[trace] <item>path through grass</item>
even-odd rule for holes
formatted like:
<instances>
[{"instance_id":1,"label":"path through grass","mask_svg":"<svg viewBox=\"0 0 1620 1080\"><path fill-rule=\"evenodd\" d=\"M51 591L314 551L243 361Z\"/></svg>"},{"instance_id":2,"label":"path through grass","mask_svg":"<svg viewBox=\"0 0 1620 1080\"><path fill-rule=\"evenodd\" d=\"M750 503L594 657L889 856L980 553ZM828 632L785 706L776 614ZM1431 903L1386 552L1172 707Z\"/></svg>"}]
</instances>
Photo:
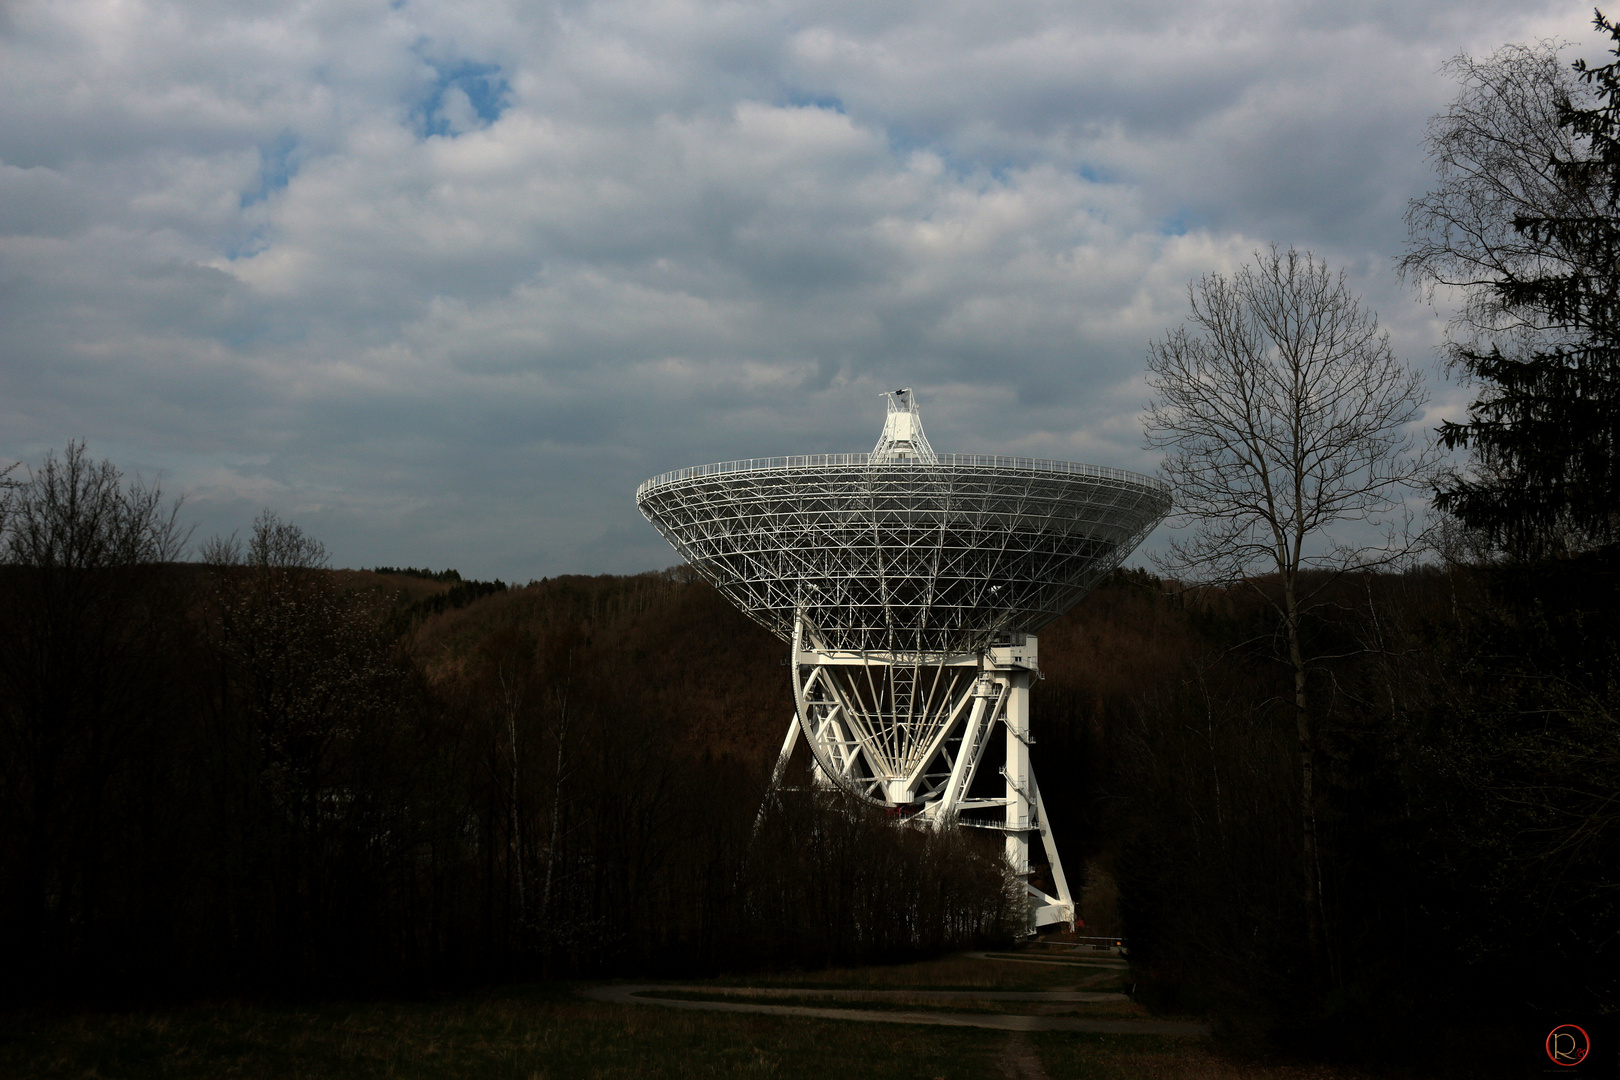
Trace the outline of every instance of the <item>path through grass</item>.
<instances>
[{"instance_id":1,"label":"path through grass","mask_svg":"<svg viewBox=\"0 0 1620 1080\"><path fill-rule=\"evenodd\" d=\"M1326 1070L1298 1071L1227 1060L1204 1039L1069 1032L1024 1033L792 1017L680 1011L652 1004L615 1004L585 999L573 984L539 984L495 989L429 1001L332 1002L306 1005L218 1004L124 1012L0 1014L0 1077L114 1080L556 1080L627 1078L862 1078L866 1080L980 1080L1007 1075L1061 1080L1226 1080L1230 1078L1351 1080L1350 1074ZM755 985L805 989L808 999L832 989L1113 990L1121 984L1121 964L1050 965L953 958L928 963L781 975L747 980ZM1068 1015L1147 1015L1132 1003L1115 1001L1053 1005ZM912 1007L958 1008L958 1004L917 997ZM736 986L746 981L734 977L714 982ZM1018 1011L1017 1002L986 1003Z\"/></svg>"}]
</instances>

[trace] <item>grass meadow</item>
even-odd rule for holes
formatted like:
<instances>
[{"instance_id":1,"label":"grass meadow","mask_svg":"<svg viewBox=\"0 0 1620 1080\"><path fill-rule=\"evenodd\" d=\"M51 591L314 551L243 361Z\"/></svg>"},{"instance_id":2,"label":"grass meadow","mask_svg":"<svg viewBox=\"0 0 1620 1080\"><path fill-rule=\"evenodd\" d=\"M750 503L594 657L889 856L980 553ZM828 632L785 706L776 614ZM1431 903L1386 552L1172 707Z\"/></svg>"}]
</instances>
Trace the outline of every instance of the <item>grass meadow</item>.
<instances>
[{"instance_id":1,"label":"grass meadow","mask_svg":"<svg viewBox=\"0 0 1620 1080\"><path fill-rule=\"evenodd\" d=\"M1060 1032L1025 1033L787 1017L679 1011L650 1004L622 1005L590 1001L577 992L585 984L547 983L509 986L423 1000L332 1001L318 1004L216 1003L144 1010L10 1013L0 1019L0 1076L116 1080L568 1080L575 1078L868 1078L872 1080L980 1080L984 1078L1262 1080L1348 1080L1354 1074L1230 1059L1203 1039ZM958 957L916 964L792 973L750 980L752 986L803 987L807 1000L834 989L1115 989L1124 973L1118 965L1013 963ZM1070 1005L1070 1015L1147 1016L1134 1003ZM717 979L713 985L741 986L745 980Z\"/></svg>"}]
</instances>

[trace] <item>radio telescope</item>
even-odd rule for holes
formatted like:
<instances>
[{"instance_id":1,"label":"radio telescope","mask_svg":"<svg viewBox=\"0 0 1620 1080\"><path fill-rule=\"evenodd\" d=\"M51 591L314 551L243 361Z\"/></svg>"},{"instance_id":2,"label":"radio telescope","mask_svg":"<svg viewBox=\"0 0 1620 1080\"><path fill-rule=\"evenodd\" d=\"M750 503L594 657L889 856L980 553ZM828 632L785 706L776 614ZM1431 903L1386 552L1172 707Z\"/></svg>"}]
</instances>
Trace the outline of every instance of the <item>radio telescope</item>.
<instances>
[{"instance_id":1,"label":"radio telescope","mask_svg":"<svg viewBox=\"0 0 1620 1080\"><path fill-rule=\"evenodd\" d=\"M1075 910L1030 761L1029 690L1039 671L1036 632L1065 612L1133 550L1170 510L1170 488L1160 480L1112 468L1018 457L935 454L923 431L913 393L906 388L888 393L884 429L872 453L792 456L735 461L678 470L649 479L637 490L637 506L685 560L747 615L788 643L796 708L777 765L778 780L801 737L809 744L816 779L924 824L990 827L1005 833L1007 861L1029 889L1031 928L1074 921ZM1003 791L986 794L973 783L997 725L1004 729ZM1031 881L1030 845L1038 834L1050 868L1051 893Z\"/></svg>"}]
</instances>

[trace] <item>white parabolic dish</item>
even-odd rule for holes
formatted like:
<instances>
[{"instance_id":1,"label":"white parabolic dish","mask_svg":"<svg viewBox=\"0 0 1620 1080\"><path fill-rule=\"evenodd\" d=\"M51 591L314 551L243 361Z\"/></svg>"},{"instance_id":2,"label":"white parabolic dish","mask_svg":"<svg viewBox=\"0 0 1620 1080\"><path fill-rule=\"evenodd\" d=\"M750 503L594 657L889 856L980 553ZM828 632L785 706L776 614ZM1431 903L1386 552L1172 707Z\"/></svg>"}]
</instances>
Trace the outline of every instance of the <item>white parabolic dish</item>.
<instances>
[{"instance_id":1,"label":"white parabolic dish","mask_svg":"<svg viewBox=\"0 0 1620 1080\"><path fill-rule=\"evenodd\" d=\"M1067 462L1012 457L948 455L896 459L879 453L753 459L679 470L650 479L637 490L638 507L692 567L745 613L784 640L790 640L796 615L802 614L828 648L941 656L983 649L998 633L1037 631L1070 608L1130 553L1170 509L1170 490L1162 481L1121 470Z\"/></svg>"}]
</instances>

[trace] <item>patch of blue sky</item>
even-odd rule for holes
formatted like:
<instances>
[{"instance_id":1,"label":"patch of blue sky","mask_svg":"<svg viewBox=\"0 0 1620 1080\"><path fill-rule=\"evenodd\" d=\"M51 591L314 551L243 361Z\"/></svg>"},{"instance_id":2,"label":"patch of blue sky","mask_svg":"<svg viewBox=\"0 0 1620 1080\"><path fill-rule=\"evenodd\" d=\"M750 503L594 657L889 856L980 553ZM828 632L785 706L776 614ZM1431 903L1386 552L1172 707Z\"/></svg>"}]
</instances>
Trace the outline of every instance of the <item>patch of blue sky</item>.
<instances>
[{"instance_id":1,"label":"patch of blue sky","mask_svg":"<svg viewBox=\"0 0 1620 1080\"><path fill-rule=\"evenodd\" d=\"M509 105L510 86L499 65L465 61L446 63L428 61L436 74L426 93L410 110L411 123L420 137L453 136L465 129L459 119L446 107L448 98L458 91L464 96L479 127L486 127L496 121Z\"/></svg>"},{"instance_id":2,"label":"patch of blue sky","mask_svg":"<svg viewBox=\"0 0 1620 1080\"><path fill-rule=\"evenodd\" d=\"M240 199L240 207L244 209L266 200L276 192L286 188L299 169L299 141L289 132L284 132L274 140L259 147L260 169L256 185L243 192Z\"/></svg>"},{"instance_id":3,"label":"patch of blue sky","mask_svg":"<svg viewBox=\"0 0 1620 1080\"><path fill-rule=\"evenodd\" d=\"M1015 156L990 148L979 151L957 147L937 137L936 132L891 123L885 130L888 145L892 153L903 159L915 153L927 153L939 158L949 174L964 182L974 180L982 184L1005 184L1017 173L1035 163L1032 155Z\"/></svg>"},{"instance_id":4,"label":"patch of blue sky","mask_svg":"<svg viewBox=\"0 0 1620 1080\"><path fill-rule=\"evenodd\" d=\"M228 260L234 261L255 256L268 249L270 242L267 228L263 225L246 231L225 237L221 245L223 253Z\"/></svg>"},{"instance_id":5,"label":"patch of blue sky","mask_svg":"<svg viewBox=\"0 0 1620 1080\"><path fill-rule=\"evenodd\" d=\"M1191 230L1205 227L1207 223L1203 218L1190 208L1183 207L1178 209L1162 221L1160 227L1160 232L1165 235L1174 236L1183 236Z\"/></svg>"},{"instance_id":6,"label":"patch of blue sky","mask_svg":"<svg viewBox=\"0 0 1620 1080\"><path fill-rule=\"evenodd\" d=\"M811 108L836 112L841 115L848 115L844 102L838 96L797 90L788 90L785 94L782 104L790 107L803 108Z\"/></svg>"},{"instance_id":7,"label":"patch of blue sky","mask_svg":"<svg viewBox=\"0 0 1620 1080\"><path fill-rule=\"evenodd\" d=\"M888 145L895 154L902 157L919 152L938 154L944 158L947 149L939 141L935 132L914 129L903 124L889 124L885 129Z\"/></svg>"}]
</instances>

